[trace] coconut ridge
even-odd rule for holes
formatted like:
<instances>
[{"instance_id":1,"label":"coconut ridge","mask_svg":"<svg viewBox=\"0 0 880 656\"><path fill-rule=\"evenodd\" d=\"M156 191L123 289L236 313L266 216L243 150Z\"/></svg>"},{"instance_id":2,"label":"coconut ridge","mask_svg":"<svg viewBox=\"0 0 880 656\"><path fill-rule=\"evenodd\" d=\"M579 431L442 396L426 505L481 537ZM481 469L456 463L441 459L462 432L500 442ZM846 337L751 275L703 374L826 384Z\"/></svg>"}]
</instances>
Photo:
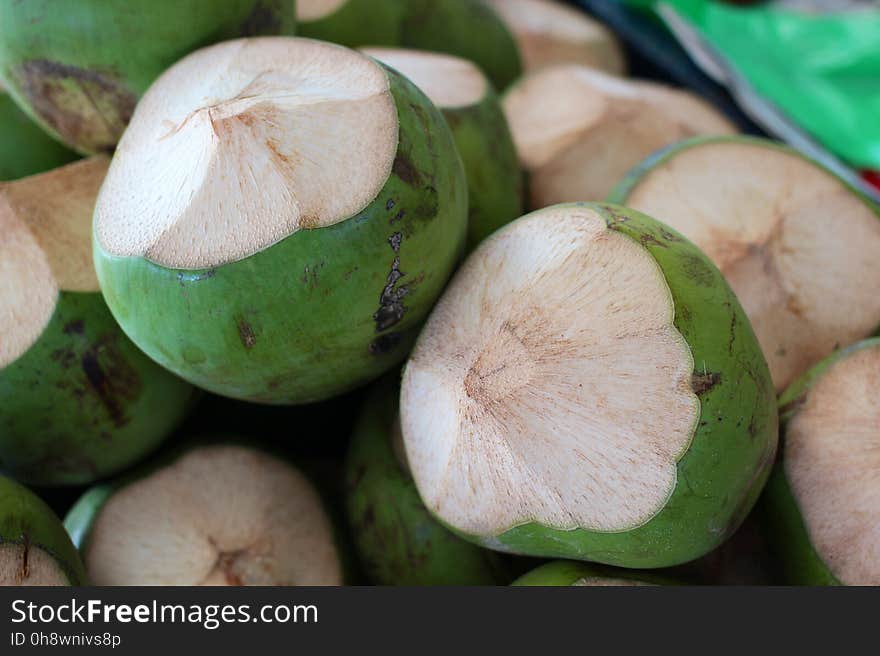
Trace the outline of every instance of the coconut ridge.
<instances>
[{"instance_id":1,"label":"coconut ridge","mask_svg":"<svg viewBox=\"0 0 880 656\"><path fill-rule=\"evenodd\" d=\"M563 530L621 531L644 524L660 511L676 486L677 464L690 445L699 418L700 403L691 386L693 362L689 346L673 324L672 296L657 262L631 238L610 230L603 218L589 207L559 206L531 214L494 234L467 260L434 310L405 369L401 395L401 424L408 461L421 496L429 508L446 523L473 536L492 536L531 522ZM658 408L654 421L644 422L612 388L620 379L636 385ZM645 352L658 359L649 376L636 376L634 366L644 367ZM611 281L629 290L622 294L602 286ZM550 317L548 305L566 310ZM597 313L608 320L590 322Z\"/></svg>"},{"instance_id":2,"label":"coconut ridge","mask_svg":"<svg viewBox=\"0 0 880 656\"><path fill-rule=\"evenodd\" d=\"M265 37L229 41L193 52L166 71L144 95L118 148L95 210L95 236L101 248L115 257L142 257L162 266L180 269L203 269L244 259L301 230L331 226L358 214L376 198L390 176L398 145L398 118L387 72L371 58L340 46L301 38Z\"/></svg>"}]
</instances>

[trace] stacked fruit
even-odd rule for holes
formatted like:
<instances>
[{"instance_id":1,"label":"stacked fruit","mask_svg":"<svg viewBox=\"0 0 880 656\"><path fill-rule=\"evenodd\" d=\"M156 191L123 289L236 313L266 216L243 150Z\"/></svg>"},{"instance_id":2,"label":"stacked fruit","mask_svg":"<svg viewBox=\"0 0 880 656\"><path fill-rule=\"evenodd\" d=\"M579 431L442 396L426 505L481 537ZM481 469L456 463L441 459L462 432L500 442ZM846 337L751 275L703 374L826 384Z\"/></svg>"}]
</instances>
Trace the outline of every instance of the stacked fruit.
<instances>
[{"instance_id":1,"label":"stacked fruit","mask_svg":"<svg viewBox=\"0 0 880 656\"><path fill-rule=\"evenodd\" d=\"M748 541L733 539L771 479L757 514L790 582L880 583L876 380L880 378L880 344L865 339L880 326L880 211L832 175L782 145L739 135L727 119L685 91L623 77L623 53L611 33L572 8L545 0L201 0L116 3L35 1L0 6L0 75L8 95L0 101L0 330L0 553L0 582L20 584L188 585L505 584L539 563L522 557L554 559L516 581L524 585L630 585L738 577L696 575L728 560L757 571L764 554L717 559ZM21 485L32 486L66 517L63 527L48 505Z\"/></svg>"}]
</instances>

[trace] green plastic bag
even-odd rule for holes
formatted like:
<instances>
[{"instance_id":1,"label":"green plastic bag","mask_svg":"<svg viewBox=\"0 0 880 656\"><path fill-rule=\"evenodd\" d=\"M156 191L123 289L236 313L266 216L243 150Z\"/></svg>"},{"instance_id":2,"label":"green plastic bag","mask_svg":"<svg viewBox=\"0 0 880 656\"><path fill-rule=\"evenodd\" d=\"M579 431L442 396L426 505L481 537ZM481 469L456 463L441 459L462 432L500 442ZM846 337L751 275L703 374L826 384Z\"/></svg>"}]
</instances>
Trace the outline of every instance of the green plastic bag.
<instances>
[{"instance_id":1,"label":"green plastic bag","mask_svg":"<svg viewBox=\"0 0 880 656\"><path fill-rule=\"evenodd\" d=\"M786 7L784 3L760 3L746 6L710 0L663 0L686 20L749 80L755 91L771 101L827 148L858 168L880 169L880 3L861 3L858 9L836 13L810 13ZM658 5L655 0L627 0L628 4L642 7Z\"/></svg>"}]
</instances>

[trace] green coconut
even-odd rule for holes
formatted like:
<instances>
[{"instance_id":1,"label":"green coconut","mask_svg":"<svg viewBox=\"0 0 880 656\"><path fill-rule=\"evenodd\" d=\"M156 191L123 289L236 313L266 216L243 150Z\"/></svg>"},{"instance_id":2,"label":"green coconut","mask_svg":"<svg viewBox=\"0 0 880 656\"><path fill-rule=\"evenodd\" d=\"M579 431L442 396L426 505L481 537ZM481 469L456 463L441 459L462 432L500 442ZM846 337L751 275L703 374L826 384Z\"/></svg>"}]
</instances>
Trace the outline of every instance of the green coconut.
<instances>
[{"instance_id":1,"label":"green coconut","mask_svg":"<svg viewBox=\"0 0 880 656\"><path fill-rule=\"evenodd\" d=\"M880 297L874 291L880 284L880 210L837 177L802 155L778 143L750 137L716 137L689 140L669 147L635 168L620 184L610 199L657 217L689 238L719 267L744 307L763 348L778 393L810 367L840 347L870 336L880 324Z\"/></svg>"},{"instance_id":2,"label":"green coconut","mask_svg":"<svg viewBox=\"0 0 880 656\"><path fill-rule=\"evenodd\" d=\"M105 157L97 157L0 186L0 333L4 336L0 343L0 468L18 479L36 485L85 484L133 464L158 445L183 418L193 399L193 388L154 364L127 339L112 317L101 296L91 256L91 219L96 197L109 163Z\"/></svg>"},{"instance_id":3,"label":"green coconut","mask_svg":"<svg viewBox=\"0 0 880 656\"><path fill-rule=\"evenodd\" d=\"M505 93L503 105L522 167L528 174L529 207L536 209L562 202L605 200L614 187L628 171L658 149L685 138L697 135L733 134L736 128L709 104L689 92L648 81L621 79L581 65L565 64L543 69L522 78Z\"/></svg>"},{"instance_id":4,"label":"green coconut","mask_svg":"<svg viewBox=\"0 0 880 656\"><path fill-rule=\"evenodd\" d=\"M233 443L215 443L177 450L117 481L99 485L86 492L68 513L64 524L80 551L91 581L97 585L232 585L342 585L343 565L336 544L334 528L319 495L306 476L288 462L264 451Z\"/></svg>"},{"instance_id":5,"label":"green coconut","mask_svg":"<svg viewBox=\"0 0 880 656\"><path fill-rule=\"evenodd\" d=\"M790 386L779 398L782 428L781 455L768 484L761 506L765 530L784 576L789 583L812 585L880 585L880 505L877 501L880 496L880 458L877 447L877 426L880 419L880 407L874 391L880 378L880 339L874 337L839 351L819 363Z\"/></svg>"},{"instance_id":6,"label":"green coconut","mask_svg":"<svg viewBox=\"0 0 880 656\"><path fill-rule=\"evenodd\" d=\"M346 494L349 523L358 555L367 578L377 585L503 585L512 579L511 573L498 554L479 547L453 534L434 519L422 503L405 461L397 416L397 385L389 380L382 380L367 398L351 442L346 462Z\"/></svg>"},{"instance_id":7,"label":"green coconut","mask_svg":"<svg viewBox=\"0 0 880 656\"><path fill-rule=\"evenodd\" d=\"M8 181L43 172L70 162L77 159L77 155L51 138L17 107L11 97L0 87L0 181Z\"/></svg>"},{"instance_id":8,"label":"green coconut","mask_svg":"<svg viewBox=\"0 0 880 656\"><path fill-rule=\"evenodd\" d=\"M227 42L193 53L167 71L144 96L113 160L95 210L95 260L101 287L110 309L130 338L154 360L196 385L225 396L267 403L302 403L331 397L380 375L404 359L425 316L443 288L462 251L467 227L467 186L461 161L442 115L412 83L369 57L343 47L307 39L265 37Z\"/></svg>"},{"instance_id":9,"label":"green coconut","mask_svg":"<svg viewBox=\"0 0 880 656\"><path fill-rule=\"evenodd\" d=\"M297 0L298 33L304 36L342 44L350 47L379 46L409 48L447 53L473 61L483 69L498 89L504 89L521 74L521 57L513 34L493 9L481 0Z\"/></svg>"},{"instance_id":10,"label":"green coconut","mask_svg":"<svg viewBox=\"0 0 880 656\"><path fill-rule=\"evenodd\" d=\"M772 466L777 436L776 401L767 366L746 316L718 270L694 245L656 220L619 206L587 203L552 206L519 219L490 236L465 262L430 315L404 371L401 393L401 426L407 459L422 500L436 517L455 532L485 547L525 555L585 560L633 568L665 567L695 559L710 551L736 530L753 505Z\"/></svg>"},{"instance_id":11,"label":"green coconut","mask_svg":"<svg viewBox=\"0 0 880 656\"><path fill-rule=\"evenodd\" d=\"M517 586L546 587L551 586L557 587L562 586L612 587L641 586L674 585L674 583L648 572L641 572L622 569L605 568L572 561L554 561L545 564L518 578L510 585Z\"/></svg>"},{"instance_id":12,"label":"green coconut","mask_svg":"<svg viewBox=\"0 0 880 656\"><path fill-rule=\"evenodd\" d=\"M613 32L593 19L581 9L565 5L553 0L485 0L498 14L512 32L517 43L526 73L558 64L570 63L583 65L621 76L626 68L622 49Z\"/></svg>"},{"instance_id":13,"label":"green coconut","mask_svg":"<svg viewBox=\"0 0 880 656\"><path fill-rule=\"evenodd\" d=\"M402 49L366 48L364 52L401 73L418 86L442 112L452 132L467 175L469 198L469 215L467 245L469 250L496 229L523 214L523 179L510 133L498 98L487 79L477 67L466 60L447 55Z\"/></svg>"},{"instance_id":14,"label":"green coconut","mask_svg":"<svg viewBox=\"0 0 880 656\"><path fill-rule=\"evenodd\" d=\"M295 19L294 0L131 0L127 2L32 0L0 3L0 76L19 105L48 131L78 152L94 153L112 150L129 120L139 97L162 71L192 50L227 38L266 34L293 34Z\"/></svg>"},{"instance_id":15,"label":"green coconut","mask_svg":"<svg viewBox=\"0 0 880 656\"><path fill-rule=\"evenodd\" d=\"M9 478L0 475L0 586L73 586L86 584L86 574L78 553L61 523L50 508L38 497L27 489Z\"/></svg>"}]
</instances>

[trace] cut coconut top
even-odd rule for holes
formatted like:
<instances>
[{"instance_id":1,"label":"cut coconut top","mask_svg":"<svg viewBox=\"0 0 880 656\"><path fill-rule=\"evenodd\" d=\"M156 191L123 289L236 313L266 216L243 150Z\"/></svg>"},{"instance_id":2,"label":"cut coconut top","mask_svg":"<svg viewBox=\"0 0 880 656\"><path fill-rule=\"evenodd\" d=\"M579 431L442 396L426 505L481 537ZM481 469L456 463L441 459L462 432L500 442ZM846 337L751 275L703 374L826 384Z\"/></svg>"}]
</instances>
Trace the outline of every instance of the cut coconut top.
<instances>
[{"instance_id":1,"label":"cut coconut top","mask_svg":"<svg viewBox=\"0 0 880 656\"><path fill-rule=\"evenodd\" d=\"M813 383L800 407L787 424L784 457L785 473L802 514L807 531L818 554L837 579L846 584L861 585L880 585L880 439L880 404L876 391L880 385L880 345L855 351L833 364Z\"/></svg>"},{"instance_id":2,"label":"cut coconut top","mask_svg":"<svg viewBox=\"0 0 880 656\"><path fill-rule=\"evenodd\" d=\"M871 334L880 324L880 297L874 292L880 285L880 221L871 207L835 177L798 155L755 140L709 140L676 150L641 176L629 193L625 203L674 227L701 248L722 271L749 316L765 355L777 390L785 388L793 379L834 350Z\"/></svg>"},{"instance_id":3,"label":"cut coconut top","mask_svg":"<svg viewBox=\"0 0 880 656\"><path fill-rule=\"evenodd\" d=\"M638 94L634 86L618 78L606 75L582 66L567 65L553 67L525 77L508 91L503 100L503 105L521 163L526 168L532 170L546 163L556 154L578 140L581 134L599 124L613 110L614 100L637 102Z\"/></svg>"},{"instance_id":4,"label":"cut coconut top","mask_svg":"<svg viewBox=\"0 0 880 656\"><path fill-rule=\"evenodd\" d=\"M449 55L415 50L388 48L362 48L362 52L380 61L401 73L421 89L437 107L445 109L471 106L480 102L485 96L489 87L487 79L476 65L467 60Z\"/></svg>"},{"instance_id":5,"label":"cut coconut top","mask_svg":"<svg viewBox=\"0 0 880 656\"><path fill-rule=\"evenodd\" d=\"M441 299L425 327L404 373L401 398L401 422L408 462L425 505L451 526L473 535L491 536L532 521L558 529L626 530L646 522L662 509L676 485L677 463L689 447L700 412L700 402L690 386L694 362L688 345L673 324L673 301L662 271L647 251L632 239L609 229L601 216L588 207L558 206L528 215L493 235L471 255Z\"/></svg>"},{"instance_id":6,"label":"cut coconut top","mask_svg":"<svg viewBox=\"0 0 880 656\"><path fill-rule=\"evenodd\" d=\"M99 244L112 255L144 257L160 265L183 269L208 268L243 259L301 230L334 225L360 212L378 195L390 175L398 144L398 117L386 70L369 57L340 46L306 39L267 37L229 41L194 52L167 70L143 96L116 152L96 208L95 229Z\"/></svg>"},{"instance_id":7,"label":"cut coconut top","mask_svg":"<svg viewBox=\"0 0 880 656\"><path fill-rule=\"evenodd\" d=\"M588 137L612 153L618 150L630 156L620 156L615 169L625 172L658 147L698 134L729 134L735 131L732 125L710 106L688 92L652 83L625 80L581 66L562 64L526 76L504 96L504 109L522 165L529 170L538 169ZM592 174L601 173L612 158L608 156ZM638 158L631 159L631 153L638 153Z\"/></svg>"},{"instance_id":8,"label":"cut coconut top","mask_svg":"<svg viewBox=\"0 0 880 656\"><path fill-rule=\"evenodd\" d=\"M100 156L67 165L49 172L0 185L0 335L0 368L4 367L25 353L40 335L54 312L59 290L79 292L98 292L99 287L92 260L92 215L99 188L106 172L109 159Z\"/></svg>"},{"instance_id":9,"label":"cut coconut top","mask_svg":"<svg viewBox=\"0 0 880 656\"><path fill-rule=\"evenodd\" d=\"M630 82L636 89L642 102L659 110L689 132L711 135L731 134L737 131L731 122L712 106L699 97L687 91L648 81L634 80Z\"/></svg>"},{"instance_id":10,"label":"cut coconut top","mask_svg":"<svg viewBox=\"0 0 880 656\"><path fill-rule=\"evenodd\" d=\"M0 548L0 586L68 586L70 582L67 576L53 557L40 547L23 543L1 543Z\"/></svg>"},{"instance_id":11,"label":"cut coconut top","mask_svg":"<svg viewBox=\"0 0 880 656\"><path fill-rule=\"evenodd\" d=\"M334 13L348 3L350 0L297 0L296 5L297 21L308 22L318 20Z\"/></svg>"},{"instance_id":12,"label":"cut coconut top","mask_svg":"<svg viewBox=\"0 0 880 656\"><path fill-rule=\"evenodd\" d=\"M342 583L342 573L330 523L317 494L305 477L287 463L257 450L231 445L199 447L151 474L122 488L108 499L97 515L86 546L84 559L91 582L98 585L337 585Z\"/></svg>"},{"instance_id":13,"label":"cut coconut top","mask_svg":"<svg viewBox=\"0 0 880 656\"><path fill-rule=\"evenodd\" d=\"M640 110L638 105L630 105L627 111L619 110L593 129L586 130L579 135L572 145L556 154L548 163L532 172L529 191L531 206L538 207L581 200L600 200L606 198L628 171L653 152L692 133L659 112Z\"/></svg>"},{"instance_id":14,"label":"cut coconut top","mask_svg":"<svg viewBox=\"0 0 880 656\"><path fill-rule=\"evenodd\" d=\"M623 73L624 61L620 47L612 32L579 10L547 0L487 0L515 35L523 60L525 71L531 71L551 65L565 62L576 63L618 74Z\"/></svg>"}]
</instances>

